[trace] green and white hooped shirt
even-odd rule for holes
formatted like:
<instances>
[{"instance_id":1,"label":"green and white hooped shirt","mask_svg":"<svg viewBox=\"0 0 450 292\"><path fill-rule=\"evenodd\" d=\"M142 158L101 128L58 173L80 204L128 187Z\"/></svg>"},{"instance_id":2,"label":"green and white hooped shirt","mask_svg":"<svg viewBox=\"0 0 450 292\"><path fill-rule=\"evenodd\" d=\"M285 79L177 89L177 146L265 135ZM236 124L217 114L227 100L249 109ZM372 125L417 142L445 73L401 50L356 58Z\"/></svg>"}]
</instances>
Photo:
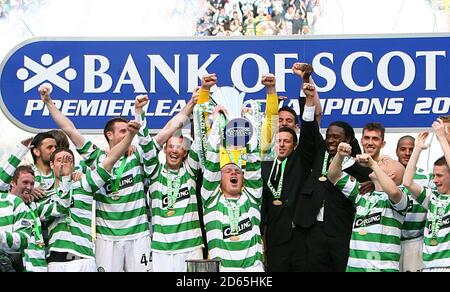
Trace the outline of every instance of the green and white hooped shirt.
<instances>
[{"instance_id":1,"label":"green and white hooped shirt","mask_svg":"<svg viewBox=\"0 0 450 292\"><path fill-rule=\"evenodd\" d=\"M263 184L261 173L261 164L260 151L257 139L255 134L247 146L246 168L244 174L244 188L238 200L230 200L225 198L220 189L221 178L219 146L221 141L220 137L218 123L214 123L209 139L204 176L201 192L204 209L204 218L210 258L221 260L221 267L242 269L263 266L263 255L262 240L260 231L261 213L261 203ZM232 215L234 212L230 205L235 205L237 209L236 216ZM234 235L232 229L233 221L235 226Z\"/></svg>"},{"instance_id":2,"label":"green and white hooped shirt","mask_svg":"<svg viewBox=\"0 0 450 292\"><path fill-rule=\"evenodd\" d=\"M423 259L425 269L438 268L450 268L450 194L442 195L437 190L428 188L423 188L421 193L418 197L417 200L424 208L428 210L424 233L424 240Z\"/></svg>"},{"instance_id":3,"label":"green and white hooped shirt","mask_svg":"<svg viewBox=\"0 0 450 292\"><path fill-rule=\"evenodd\" d=\"M138 239L150 235L149 228L146 205L146 198L144 190L145 176L143 165L143 156L141 149L140 148L131 156L127 157L123 156L114 166L112 170L112 176L100 190L95 195L96 204L97 230L97 238L110 241L125 241ZM94 168L101 164L106 157L106 153L88 140L83 147L77 150L84 160L87 167Z\"/></svg>"},{"instance_id":4,"label":"green and white hooped shirt","mask_svg":"<svg viewBox=\"0 0 450 292\"><path fill-rule=\"evenodd\" d=\"M405 217L402 232L402 240L408 240L417 238L423 236L424 232L426 218L427 214L427 210L420 204L410 195L408 195L409 201L409 206L408 211ZM422 169L418 169L414 177L414 181L418 184L423 187L427 187L433 189L435 188L432 174L428 174Z\"/></svg>"},{"instance_id":5,"label":"green and white hooped shirt","mask_svg":"<svg viewBox=\"0 0 450 292\"><path fill-rule=\"evenodd\" d=\"M72 183L69 177L64 180L61 187L61 191L53 193L45 207L40 207L41 215L53 218L49 228L49 250L56 252L67 252L85 258L94 258L94 254L92 232L92 205L95 192L100 188L110 179L111 175L103 167L99 166L93 171L88 171L80 181Z\"/></svg>"},{"instance_id":6,"label":"green and white hooped shirt","mask_svg":"<svg viewBox=\"0 0 450 292\"><path fill-rule=\"evenodd\" d=\"M349 175L345 174L336 184L336 187L353 202L357 210L355 217L350 246L350 254L346 272L365 272L369 271L392 272L398 272L401 249L400 243L401 231L408 205L407 195L404 195L400 203L395 206L390 200L387 194L383 192L374 192L363 196L359 194L359 183L355 180L354 182Z\"/></svg>"},{"instance_id":7,"label":"green and white hooped shirt","mask_svg":"<svg viewBox=\"0 0 450 292\"><path fill-rule=\"evenodd\" d=\"M199 156L195 150L196 146L192 144L192 149L188 151L188 156L182 164L178 172L174 173L158 160L158 156L160 147L154 139L150 136L147 128L140 129L139 136L139 141L144 153L144 167L146 175L150 177L149 198L149 206L151 203L152 213L152 228L153 232L152 245L152 251L171 254L187 252L204 247L197 204L196 189L196 181L200 171Z\"/></svg>"}]
</instances>

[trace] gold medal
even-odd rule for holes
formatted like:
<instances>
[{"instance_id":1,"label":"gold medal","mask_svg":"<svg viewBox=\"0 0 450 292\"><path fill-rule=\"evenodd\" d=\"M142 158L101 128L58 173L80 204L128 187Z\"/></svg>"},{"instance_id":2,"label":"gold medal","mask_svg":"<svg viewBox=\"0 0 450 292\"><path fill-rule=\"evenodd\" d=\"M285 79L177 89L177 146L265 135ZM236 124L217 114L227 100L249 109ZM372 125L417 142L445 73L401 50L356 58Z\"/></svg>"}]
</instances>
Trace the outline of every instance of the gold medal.
<instances>
[{"instance_id":1,"label":"gold medal","mask_svg":"<svg viewBox=\"0 0 450 292\"><path fill-rule=\"evenodd\" d=\"M368 234L366 230L365 229L361 229L359 232L359 235L364 236L366 236Z\"/></svg>"},{"instance_id":2,"label":"gold medal","mask_svg":"<svg viewBox=\"0 0 450 292\"><path fill-rule=\"evenodd\" d=\"M237 236L232 236L230 239L231 241L236 242L240 240L241 239Z\"/></svg>"},{"instance_id":3,"label":"gold medal","mask_svg":"<svg viewBox=\"0 0 450 292\"><path fill-rule=\"evenodd\" d=\"M37 245L39 248L44 248L45 247L45 243L43 242L38 242Z\"/></svg>"},{"instance_id":4,"label":"gold medal","mask_svg":"<svg viewBox=\"0 0 450 292\"><path fill-rule=\"evenodd\" d=\"M283 202L282 201L277 199L278 200L274 200L273 203L273 205L278 206L284 205L283 204Z\"/></svg>"},{"instance_id":5,"label":"gold medal","mask_svg":"<svg viewBox=\"0 0 450 292\"><path fill-rule=\"evenodd\" d=\"M170 217L171 217L175 215L176 211L171 209L169 211L168 209L167 216Z\"/></svg>"},{"instance_id":6,"label":"gold medal","mask_svg":"<svg viewBox=\"0 0 450 292\"><path fill-rule=\"evenodd\" d=\"M432 246L437 246L438 245L438 241L435 239L431 239L429 243L431 247Z\"/></svg>"},{"instance_id":7,"label":"gold medal","mask_svg":"<svg viewBox=\"0 0 450 292\"><path fill-rule=\"evenodd\" d=\"M112 200L117 201L120 199L119 192L113 192L111 198Z\"/></svg>"},{"instance_id":8,"label":"gold medal","mask_svg":"<svg viewBox=\"0 0 450 292\"><path fill-rule=\"evenodd\" d=\"M327 180L328 179L324 176L323 176L319 178L319 181L322 182L326 182Z\"/></svg>"},{"instance_id":9,"label":"gold medal","mask_svg":"<svg viewBox=\"0 0 450 292\"><path fill-rule=\"evenodd\" d=\"M72 218L68 217L65 219L65 223L67 224L71 224L72 220Z\"/></svg>"}]
</instances>

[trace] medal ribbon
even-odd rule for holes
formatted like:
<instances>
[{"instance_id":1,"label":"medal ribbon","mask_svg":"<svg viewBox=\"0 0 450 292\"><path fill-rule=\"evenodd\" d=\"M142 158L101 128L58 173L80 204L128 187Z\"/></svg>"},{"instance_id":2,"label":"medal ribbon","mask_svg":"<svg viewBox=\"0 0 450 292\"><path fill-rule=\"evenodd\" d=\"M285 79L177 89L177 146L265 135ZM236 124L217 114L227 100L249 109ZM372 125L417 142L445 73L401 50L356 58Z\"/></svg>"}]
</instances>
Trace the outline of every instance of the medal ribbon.
<instances>
[{"instance_id":1,"label":"medal ribbon","mask_svg":"<svg viewBox=\"0 0 450 292\"><path fill-rule=\"evenodd\" d=\"M323 165L321 176L326 178L328 174L328 164L330 160L330 155L328 151L325 152L325 153ZM343 160L342 164L345 165L350 159L350 157L345 157Z\"/></svg>"},{"instance_id":2,"label":"medal ribbon","mask_svg":"<svg viewBox=\"0 0 450 292\"><path fill-rule=\"evenodd\" d=\"M237 200L232 200L226 199L228 213L229 221L230 221L231 235L235 235L234 236L239 234L239 225L240 209Z\"/></svg>"},{"instance_id":3,"label":"medal ribbon","mask_svg":"<svg viewBox=\"0 0 450 292\"><path fill-rule=\"evenodd\" d=\"M323 165L322 172L322 177L327 177L328 173L328 168L329 156L330 156L328 151L325 152L325 153Z\"/></svg>"},{"instance_id":4,"label":"medal ribbon","mask_svg":"<svg viewBox=\"0 0 450 292\"><path fill-rule=\"evenodd\" d=\"M269 177L267 185L273 195L275 200L279 200L281 197L282 188L283 188L284 175L287 162L287 158L285 158L282 163L281 166L281 172L280 179L277 190L276 191L271 182L271 179L275 169L276 164L278 163L277 160L274 161L270 176Z\"/></svg>"},{"instance_id":5,"label":"medal ribbon","mask_svg":"<svg viewBox=\"0 0 450 292\"><path fill-rule=\"evenodd\" d=\"M173 209L174 206L178 197L181 185L181 178L178 174L174 174L167 170L167 181L168 201L168 209Z\"/></svg>"},{"instance_id":6,"label":"medal ribbon","mask_svg":"<svg viewBox=\"0 0 450 292\"><path fill-rule=\"evenodd\" d=\"M449 204L449 200L440 200L440 197L437 197L437 202L432 214L432 239L437 239L438 237L438 233L443 223L443 221L442 220L445 214L445 210Z\"/></svg>"},{"instance_id":7,"label":"medal ribbon","mask_svg":"<svg viewBox=\"0 0 450 292\"><path fill-rule=\"evenodd\" d=\"M30 210L32 218L33 218L34 224L34 231L36 239L36 243L40 243L43 244L44 242L43 238L42 237L41 231L39 227L39 222L37 217L34 211L35 210Z\"/></svg>"},{"instance_id":8,"label":"medal ribbon","mask_svg":"<svg viewBox=\"0 0 450 292\"><path fill-rule=\"evenodd\" d=\"M208 126L206 122L206 115L209 111L209 109L208 104L201 104L203 105L198 105L194 110L194 117L196 118L196 122L197 122L194 128L196 136L201 138L200 141L200 155L199 155L202 165L204 165L206 160L206 155L208 135Z\"/></svg>"},{"instance_id":9,"label":"medal ribbon","mask_svg":"<svg viewBox=\"0 0 450 292\"><path fill-rule=\"evenodd\" d=\"M121 179L126 166L127 159L125 158L127 157L122 157L122 160L121 165L116 175L116 178L113 183L112 188L112 193L116 193L119 191Z\"/></svg>"}]
</instances>

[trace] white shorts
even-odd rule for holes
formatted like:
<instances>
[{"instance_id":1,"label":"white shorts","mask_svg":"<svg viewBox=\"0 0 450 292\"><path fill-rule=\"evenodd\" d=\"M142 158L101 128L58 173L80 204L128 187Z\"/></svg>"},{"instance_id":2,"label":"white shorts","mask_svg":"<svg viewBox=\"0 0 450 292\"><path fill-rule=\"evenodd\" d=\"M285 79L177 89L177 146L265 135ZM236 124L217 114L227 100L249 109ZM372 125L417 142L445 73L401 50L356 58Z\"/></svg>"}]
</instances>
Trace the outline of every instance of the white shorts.
<instances>
[{"instance_id":1,"label":"white shorts","mask_svg":"<svg viewBox=\"0 0 450 292\"><path fill-rule=\"evenodd\" d=\"M259 272L264 272L264 266L262 262L257 262L254 266L247 268L227 268L220 266L220 272Z\"/></svg>"},{"instance_id":2,"label":"white shorts","mask_svg":"<svg viewBox=\"0 0 450 292\"><path fill-rule=\"evenodd\" d=\"M53 262L48 264L48 272L97 272L97 270L96 263L94 259L82 259L78 260L74 260L69 262Z\"/></svg>"},{"instance_id":3,"label":"white shorts","mask_svg":"<svg viewBox=\"0 0 450 292\"><path fill-rule=\"evenodd\" d=\"M153 251L152 256L153 254L153 272L187 272L187 267L186 260L194 260L203 259L203 252L201 248L189 252L183 253L172 254L160 253Z\"/></svg>"},{"instance_id":4,"label":"white shorts","mask_svg":"<svg viewBox=\"0 0 450 292\"><path fill-rule=\"evenodd\" d=\"M150 272L152 267L151 258L151 248L150 250L151 241L150 236L145 236L136 240L124 241L108 241L100 239L96 239L96 260L99 272Z\"/></svg>"},{"instance_id":5,"label":"white shorts","mask_svg":"<svg viewBox=\"0 0 450 292\"><path fill-rule=\"evenodd\" d=\"M424 241L423 237L413 239L409 240L401 241L401 255L399 265L400 263L400 272L420 272L423 268L423 241Z\"/></svg>"}]
</instances>

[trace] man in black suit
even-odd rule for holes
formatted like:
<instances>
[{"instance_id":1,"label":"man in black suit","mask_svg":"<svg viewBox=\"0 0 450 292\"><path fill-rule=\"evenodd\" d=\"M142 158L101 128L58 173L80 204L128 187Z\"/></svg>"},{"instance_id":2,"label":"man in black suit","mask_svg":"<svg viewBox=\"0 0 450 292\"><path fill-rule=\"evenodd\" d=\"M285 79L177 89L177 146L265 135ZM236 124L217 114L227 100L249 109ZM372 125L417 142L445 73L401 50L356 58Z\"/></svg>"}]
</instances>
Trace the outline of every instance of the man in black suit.
<instances>
[{"instance_id":1,"label":"man in black suit","mask_svg":"<svg viewBox=\"0 0 450 292\"><path fill-rule=\"evenodd\" d=\"M336 188L326 179L327 171L332 159L337 152L338 145L342 142L351 144L353 149L352 157L361 153L353 128L345 122L333 122L327 130L325 141L318 130L315 134L315 146L317 150L313 158L311 173L301 191L297 203L294 219L295 225L305 234L308 257L308 271L332 272L330 271L344 272L346 268L349 254L349 247L355 210L353 204ZM364 168L351 160L343 165L345 171L362 182L368 181L371 170Z\"/></svg>"},{"instance_id":2,"label":"man in black suit","mask_svg":"<svg viewBox=\"0 0 450 292\"><path fill-rule=\"evenodd\" d=\"M293 223L293 217L296 206L297 195L310 173L312 159L314 152L314 133L318 131L318 124L314 122L315 110L314 102L315 88L312 84L304 83L303 88L307 96L306 103L301 125L300 138L298 145L296 132L290 128L282 127L276 137L275 146L277 157L274 161L265 161L262 165L262 174L264 182L262 210L262 225L265 237L265 247L267 263L267 270L271 272L306 271L306 252L305 237L303 233L297 232Z\"/></svg>"}]
</instances>

